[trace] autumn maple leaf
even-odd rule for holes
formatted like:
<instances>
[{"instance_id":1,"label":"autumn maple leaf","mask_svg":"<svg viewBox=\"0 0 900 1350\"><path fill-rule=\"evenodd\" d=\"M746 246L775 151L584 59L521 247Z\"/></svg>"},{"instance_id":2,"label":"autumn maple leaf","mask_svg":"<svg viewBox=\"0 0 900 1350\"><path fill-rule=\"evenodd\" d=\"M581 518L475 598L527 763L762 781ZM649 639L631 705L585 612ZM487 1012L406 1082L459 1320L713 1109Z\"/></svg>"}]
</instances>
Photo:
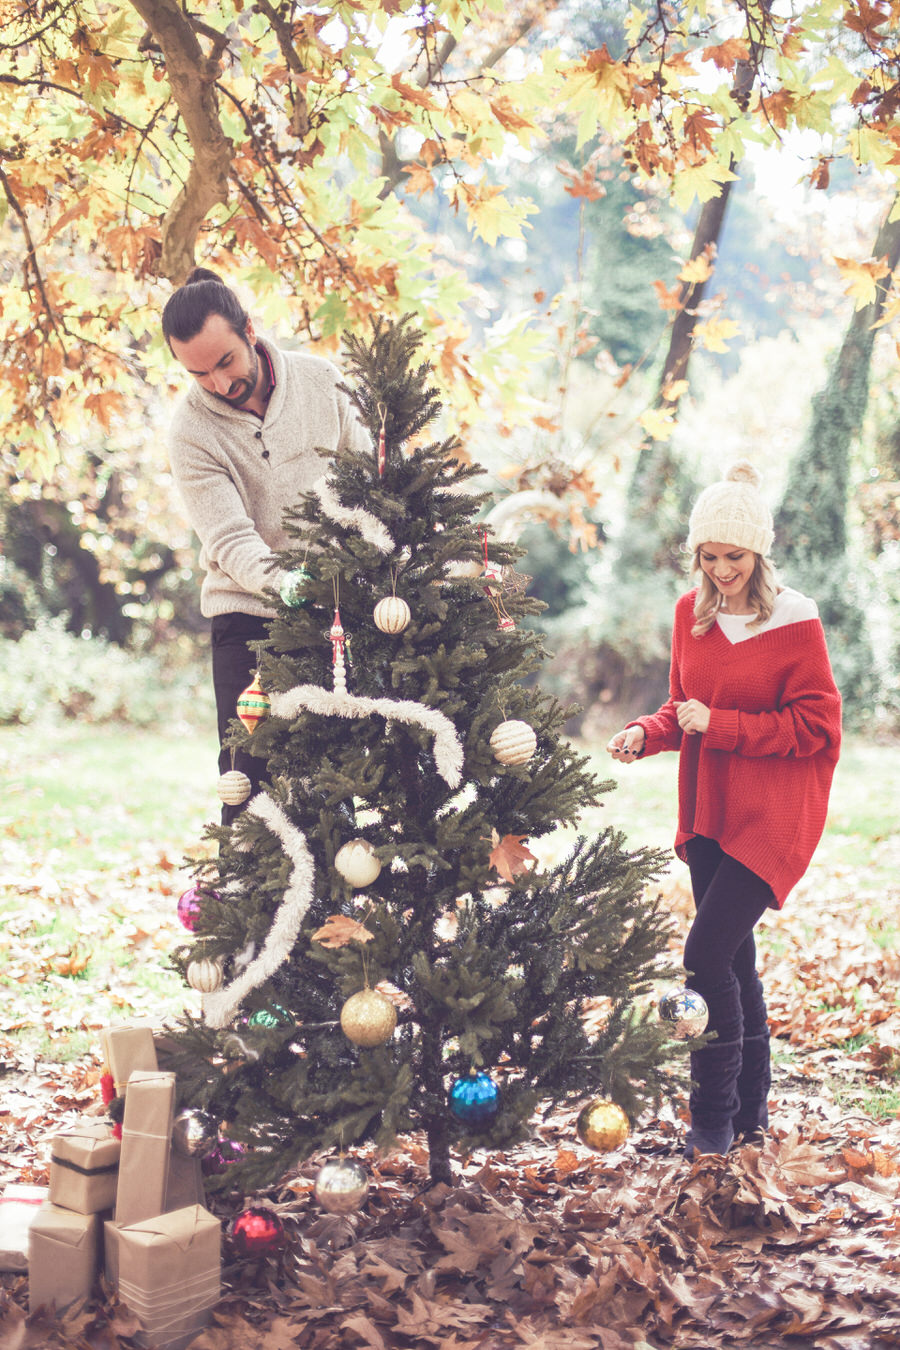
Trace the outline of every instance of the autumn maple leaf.
<instances>
[{"instance_id":1,"label":"autumn maple leaf","mask_svg":"<svg viewBox=\"0 0 900 1350\"><path fill-rule=\"evenodd\" d=\"M374 934L360 922L348 916L334 915L328 917L323 925L311 936L324 947L333 948L343 947L354 941L365 942L372 940Z\"/></svg>"},{"instance_id":2,"label":"autumn maple leaf","mask_svg":"<svg viewBox=\"0 0 900 1350\"><path fill-rule=\"evenodd\" d=\"M538 860L523 843L527 836L521 835L506 834L501 839L496 830L492 830L491 842L493 846L490 855L490 865L498 871L503 879L512 884L516 876L528 870L528 864Z\"/></svg>"},{"instance_id":3,"label":"autumn maple leaf","mask_svg":"<svg viewBox=\"0 0 900 1350\"><path fill-rule=\"evenodd\" d=\"M877 283L889 273L890 268L886 258L871 258L862 262L835 256L834 260L844 280L849 283L844 293L854 298L856 310L875 302L877 298Z\"/></svg>"}]
</instances>

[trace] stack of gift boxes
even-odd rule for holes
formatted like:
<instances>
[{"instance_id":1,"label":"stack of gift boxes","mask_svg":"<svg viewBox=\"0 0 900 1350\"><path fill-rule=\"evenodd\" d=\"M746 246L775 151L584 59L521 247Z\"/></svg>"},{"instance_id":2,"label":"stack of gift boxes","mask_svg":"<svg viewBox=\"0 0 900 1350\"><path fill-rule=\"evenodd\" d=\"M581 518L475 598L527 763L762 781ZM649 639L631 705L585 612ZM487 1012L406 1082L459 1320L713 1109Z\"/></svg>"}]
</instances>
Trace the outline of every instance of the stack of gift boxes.
<instances>
[{"instance_id":1,"label":"stack of gift boxes","mask_svg":"<svg viewBox=\"0 0 900 1350\"><path fill-rule=\"evenodd\" d=\"M104 1057L118 1093L126 1098L120 1142L106 1123L90 1121L54 1138L51 1155L49 1197L40 1207L29 1231L29 1297L31 1310L53 1303L57 1310L90 1293L102 1259L109 1284L140 1321L139 1344L181 1350L209 1320L211 1310L220 1297L220 1222L205 1208L199 1161L171 1148L176 1075L159 1069L151 1029L124 1026L104 1033Z\"/></svg>"}]
</instances>

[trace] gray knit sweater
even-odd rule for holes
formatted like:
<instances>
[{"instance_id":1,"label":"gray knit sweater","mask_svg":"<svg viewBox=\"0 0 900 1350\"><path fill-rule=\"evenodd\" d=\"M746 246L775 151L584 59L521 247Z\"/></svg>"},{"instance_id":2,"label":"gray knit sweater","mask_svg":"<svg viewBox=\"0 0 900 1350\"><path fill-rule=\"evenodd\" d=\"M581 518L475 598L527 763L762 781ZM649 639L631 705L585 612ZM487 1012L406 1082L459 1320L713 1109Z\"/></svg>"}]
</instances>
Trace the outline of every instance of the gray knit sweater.
<instances>
[{"instance_id":1,"label":"gray knit sweater","mask_svg":"<svg viewBox=\"0 0 900 1350\"><path fill-rule=\"evenodd\" d=\"M171 468L192 525L201 542L200 562L206 572L201 591L201 610L206 617L237 611L266 617L272 611L261 594L264 587L277 587L283 572L272 568L272 552L292 544L282 526L283 513L327 471L327 462L316 449L365 448L372 444L347 396L335 388L342 376L336 367L322 358L282 350L262 339L275 373L275 386L262 422L250 412L230 407L194 383L176 408L170 432Z\"/></svg>"}]
</instances>

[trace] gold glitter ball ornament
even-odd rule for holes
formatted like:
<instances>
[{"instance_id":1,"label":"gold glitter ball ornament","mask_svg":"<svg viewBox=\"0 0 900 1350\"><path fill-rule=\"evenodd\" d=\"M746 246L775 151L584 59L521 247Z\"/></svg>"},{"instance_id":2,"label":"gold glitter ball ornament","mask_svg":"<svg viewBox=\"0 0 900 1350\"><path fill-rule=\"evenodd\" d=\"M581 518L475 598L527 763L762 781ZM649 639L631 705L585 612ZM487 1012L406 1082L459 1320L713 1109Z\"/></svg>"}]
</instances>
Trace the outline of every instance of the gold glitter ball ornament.
<instances>
[{"instance_id":1,"label":"gold glitter ball ornament","mask_svg":"<svg viewBox=\"0 0 900 1350\"><path fill-rule=\"evenodd\" d=\"M383 632L390 635L396 635L405 630L411 620L411 612L409 606L405 600L396 596L388 596L379 601L375 607L373 616L376 626Z\"/></svg>"},{"instance_id":2,"label":"gold glitter ball ornament","mask_svg":"<svg viewBox=\"0 0 900 1350\"><path fill-rule=\"evenodd\" d=\"M247 800L250 795L252 787L251 781L247 775L240 771L232 770L220 776L217 790L220 800L227 805L237 805Z\"/></svg>"},{"instance_id":3,"label":"gold glitter ball ornament","mask_svg":"<svg viewBox=\"0 0 900 1350\"><path fill-rule=\"evenodd\" d=\"M365 1170L356 1162L350 1159L340 1158L325 1163L317 1175L314 1188L316 1198L325 1210L331 1213L345 1215L359 1209L366 1197L369 1183Z\"/></svg>"},{"instance_id":4,"label":"gold glitter ball ornament","mask_svg":"<svg viewBox=\"0 0 900 1350\"><path fill-rule=\"evenodd\" d=\"M518 765L527 762L535 752L537 744L536 734L529 724L521 720L512 719L503 722L496 727L490 738L490 745L496 759L501 763L507 765Z\"/></svg>"},{"instance_id":5,"label":"gold glitter ball ornament","mask_svg":"<svg viewBox=\"0 0 900 1350\"><path fill-rule=\"evenodd\" d=\"M367 886L376 880L382 869L382 864L376 856L372 845L366 839L355 839L346 843L337 851L334 861L335 868L345 881L353 888L359 888Z\"/></svg>"},{"instance_id":6,"label":"gold glitter ball ornament","mask_svg":"<svg viewBox=\"0 0 900 1350\"><path fill-rule=\"evenodd\" d=\"M371 1048L385 1043L392 1037L397 1021L397 1013L391 1001L375 990L365 989L349 997L341 1011L340 1020L342 1029L350 1041L363 1048Z\"/></svg>"},{"instance_id":7,"label":"gold glitter ball ornament","mask_svg":"<svg viewBox=\"0 0 900 1350\"><path fill-rule=\"evenodd\" d=\"M576 1128L580 1140L588 1147L597 1151L606 1152L619 1148L628 1138L630 1126L627 1116L619 1105L608 1099L598 1098L586 1105L579 1115Z\"/></svg>"}]
</instances>

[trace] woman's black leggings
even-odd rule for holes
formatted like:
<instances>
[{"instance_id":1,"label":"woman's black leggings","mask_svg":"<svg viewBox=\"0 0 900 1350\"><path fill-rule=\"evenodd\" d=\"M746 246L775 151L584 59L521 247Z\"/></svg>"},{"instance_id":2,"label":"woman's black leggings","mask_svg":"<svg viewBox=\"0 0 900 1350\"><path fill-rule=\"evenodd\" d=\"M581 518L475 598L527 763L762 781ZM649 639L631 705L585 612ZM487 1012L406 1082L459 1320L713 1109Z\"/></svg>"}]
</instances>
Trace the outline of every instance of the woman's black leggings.
<instances>
[{"instance_id":1,"label":"woman's black leggings","mask_svg":"<svg viewBox=\"0 0 900 1350\"><path fill-rule=\"evenodd\" d=\"M716 1030L724 1040L735 1036L732 1026L714 1026L713 1009L721 1007L724 1012L731 999L718 996L738 992L744 1039L765 1034L767 1026L762 984L756 970L756 949L752 931L764 911L773 904L773 892L767 883L745 866L725 853L716 841L696 835L685 846L696 909L696 915L685 944L684 964L688 974L688 984L707 999L711 1013L709 1030Z\"/></svg>"}]
</instances>

